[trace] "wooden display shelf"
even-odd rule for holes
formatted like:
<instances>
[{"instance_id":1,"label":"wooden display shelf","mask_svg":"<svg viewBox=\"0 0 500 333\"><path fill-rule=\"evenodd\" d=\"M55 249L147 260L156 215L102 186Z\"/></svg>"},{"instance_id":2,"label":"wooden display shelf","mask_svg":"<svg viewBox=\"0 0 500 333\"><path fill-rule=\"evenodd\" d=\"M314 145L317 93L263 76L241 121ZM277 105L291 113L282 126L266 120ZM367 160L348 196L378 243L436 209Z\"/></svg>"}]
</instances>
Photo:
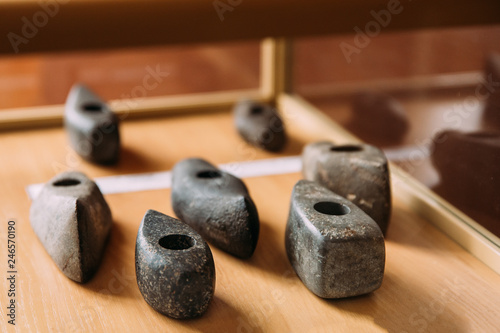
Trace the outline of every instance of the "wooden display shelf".
<instances>
[{"instance_id":1,"label":"wooden display shelf","mask_svg":"<svg viewBox=\"0 0 500 333\"><path fill-rule=\"evenodd\" d=\"M80 170L93 177L161 171L170 170L176 162L184 158L198 156L217 164L253 160L300 154L303 144L322 139L329 139L338 142L354 142L355 138L309 107L300 98L282 94L278 99L291 139L287 148L282 154L272 154L250 147L236 134L228 107L209 113L174 114L163 118L133 120L122 123L123 153L119 164L112 167L101 167L83 161L73 153L62 128L44 128L26 131L12 131L0 133L0 154L4 157L0 171L2 186L0 197L2 203L0 236L3 245L7 237L7 220L16 220L17 268L17 315L15 328L6 321L7 279L1 278L0 331L83 332L95 331L118 332L158 331L177 332L363 332L420 332L492 332L500 328L500 319L495 314L500 296L500 276L456 243L433 225L437 220L448 225L460 225L452 208L431 206L438 200L393 167L394 209L386 240L386 270L382 287L369 295L341 300L323 300L310 293L296 276L287 259L284 244L284 234L292 187L302 176L297 173L244 179L256 204L261 221L261 233L256 252L250 260L239 260L213 247L217 278L215 296L206 314L199 319L185 321L173 320L154 311L142 298L136 284L134 262L135 240L140 222L147 209L155 209L173 216L169 189L105 195L113 213L114 224L102 263L97 273L89 283L82 285L70 281L58 269L43 248L29 224L30 201L24 191L27 185L46 181L62 170L72 168ZM499 267L499 255L472 232L463 230L469 241L486 253L491 267ZM7 253L4 245L1 252L0 272L7 272Z\"/></svg>"}]
</instances>

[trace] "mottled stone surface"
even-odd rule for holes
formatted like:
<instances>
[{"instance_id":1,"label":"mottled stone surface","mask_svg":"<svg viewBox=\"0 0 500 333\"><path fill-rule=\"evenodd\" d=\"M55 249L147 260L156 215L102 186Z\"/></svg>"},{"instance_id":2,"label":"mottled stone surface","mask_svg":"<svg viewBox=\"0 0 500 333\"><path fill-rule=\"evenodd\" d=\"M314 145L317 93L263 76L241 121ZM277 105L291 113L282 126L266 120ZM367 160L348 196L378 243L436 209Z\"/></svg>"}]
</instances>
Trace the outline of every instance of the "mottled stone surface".
<instances>
[{"instance_id":1,"label":"mottled stone surface","mask_svg":"<svg viewBox=\"0 0 500 333\"><path fill-rule=\"evenodd\" d=\"M254 101L249 100L245 100L238 103L234 109L234 119L236 127L240 135L249 143L263 149L275 152L282 150L286 144L287 138L284 125L282 120L276 109L269 105Z\"/></svg>"},{"instance_id":2,"label":"mottled stone surface","mask_svg":"<svg viewBox=\"0 0 500 333\"><path fill-rule=\"evenodd\" d=\"M78 282L86 282L91 278L99 266L112 225L112 217L110 209L96 184L80 172L66 172L58 175L47 183L33 202L30 211L30 218L31 226L48 253L62 272L71 279Z\"/></svg>"},{"instance_id":3,"label":"mottled stone surface","mask_svg":"<svg viewBox=\"0 0 500 333\"><path fill-rule=\"evenodd\" d=\"M471 132L467 133L449 130L437 134L433 139L431 159L440 176L440 182L433 190L474 218L481 221L483 225L493 232L499 233L500 207L500 132Z\"/></svg>"},{"instance_id":4,"label":"mottled stone surface","mask_svg":"<svg viewBox=\"0 0 500 333\"><path fill-rule=\"evenodd\" d=\"M500 54L496 53L492 53L487 57L484 72L484 79L481 85L476 88L476 97L482 99L486 96L486 105L483 117L484 122L488 125L492 125L496 127L500 127Z\"/></svg>"},{"instance_id":5,"label":"mottled stone surface","mask_svg":"<svg viewBox=\"0 0 500 333\"><path fill-rule=\"evenodd\" d=\"M222 171L205 160L193 158L181 161L174 166L172 176L172 205L175 213L179 219L188 224L208 241L223 250L235 256L242 258L249 258L253 253L256 247L259 233L259 219L256 207L252 200L244 183L238 178L228 173Z\"/></svg>"},{"instance_id":6,"label":"mottled stone surface","mask_svg":"<svg viewBox=\"0 0 500 333\"><path fill-rule=\"evenodd\" d=\"M307 288L319 297L326 298L341 298L360 295L374 291L380 287L383 279L385 263L385 245L382 233L378 226L371 218L349 201L312 181L301 180L295 186L292 194L291 203L285 237L286 249L289 259L297 274Z\"/></svg>"},{"instance_id":7,"label":"mottled stone surface","mask_svg":"<svg viewBox=\"0 0 500 333\"><path fill-rule=\"evenodd\" d=\"M102 100L83 85L75 85L71 90L68 96L65 107L64 122L71 146L80 156L92 162L100 164L114 164L119 160L120 150L119 119Z\"/></svg>"},{"instance_id":8,"label":"mottled stone surface","mask_svg":"<svg viewBox=\"0 0 500 333\"><path fill-rule=\"evenodd\" d=\"M401 143L409 129L410 124L403 106L396 100L390 96L382 93L371 91L366 91L355 94L352 99L352 110L353 114L351 122L346 125L353 132L364 141L371 142L375 139L379 144L388 145Z\"/></svg>"},{"instance_id":9,"label":"mottled stone surface","mask_svg":"<svg viewBox=\"0 0 500 333\"><path fill-rule=\"evenodd\" d=\"M305 179L315 181L336 193L350 200L376 221L385 235L390 220L391 210L391 194L389 168L387 160L382 151L375 147L366 144L346 145L335 145L326 141L309 144L305 147L302 154L303 166L303 174Z\"/></svg>"},{"instance_id":10,"label":"mottled stone surface","mask_svg":"<svg viewBox=\"0 0 500 333\"><path fill-rule=\"evenodd\" d=\"M213 258L210 248L200 235L187 225L176 219L153 210L147 210L139 228L136 243L136 271L137 281L140 291L147 303L157 311L172 318L185 319L199 317L206 311L213 296L215 288L215 270Z\"/></svg>"}]
</instances>

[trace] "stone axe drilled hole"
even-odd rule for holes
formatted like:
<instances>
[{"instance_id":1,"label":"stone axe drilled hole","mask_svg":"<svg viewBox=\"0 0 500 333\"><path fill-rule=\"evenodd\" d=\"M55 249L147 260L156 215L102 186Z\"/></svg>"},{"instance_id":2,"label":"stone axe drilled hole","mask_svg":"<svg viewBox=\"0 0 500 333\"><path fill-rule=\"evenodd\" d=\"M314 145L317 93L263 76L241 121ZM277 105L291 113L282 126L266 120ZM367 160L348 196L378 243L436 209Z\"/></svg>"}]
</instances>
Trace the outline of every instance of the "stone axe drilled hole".
<instances>
[{"instance_id":1,"label":"stone axe drilled hole","mask_svg":"<svg viewBox=\"0 0 500 333\"><path fill-rule=\"evenodd\" d=\"M87 103L82 106L82 108L83 110L89 112L101 112L102 110L103 109L101 104L97 103Z\"/></svg>"},{"instance_id":2,"label":"stone axe drilled hole","mask_svg":"<svg viewBox=\"0 0 500 333\"><path fill-rule=\"evenodd\" d=\"M357 152L362 150L362 147L355 145L343 145L341 146L334 146L330 148L330 151L335 152Z\"/></svg>"},{"instance_id":3,"label":"stone axe drilled hole","mask_svg":"<svg viewBox=\"0 0 500 333\"><path fill-rule=\"evenodd\" d=\"M251 115L259 115L263 113L264 109L261 105L255 105L251 107L250 112Z\"/></svg>"},{"instance_id":4,"label":"stone axe drilled hole","mask_svg":"<svg viewBox=\"0 0 500 333\"><path fill-rule=\"evenodd\" d=\"M166 249L173 250L185 250L190 248L195 245L195 240L191 237L186 235L176 234L172 234L174 235L169 235L161 238L159 241L159 245Z\"/></svg>"},{"instance_id":5,"label":"stone axe drilled hole","mask_svg":"<svg viewBox=\"0 0 500 333\"><path fill-rule=\"evenodd\" d=\"M328 215L338 215L336 216L345 215L349 213L350 213L350 208L345 205L339 203L333 202L328 202L324 201L326 202L319 202L314 205L314 209L320 213Z\"/></svg>"},{"instance_id":6,"label":"stone axe drilled hole","mask_svg":"<svg viewBox=\"0 0 500 333\"><path fill-rule=\"evenodd\" d=\"M197 173L197 177L200 178L206 178L210 179L223 177L222 176L222 174L220 172L212 170L207 170L209 171L201 171Z\"/></svg>"},{"instance_id":7,"label":"stone axe drilled hole","mask_svg":"<svg viewBox=\"0 0 500 333\"><path fill-rule=\"evenodd\" d=\"M81 182L79 180L70 178L66 178L57 181L52 184L55 186L72 186L79 185Z\"/></svg>"}]
</instances>

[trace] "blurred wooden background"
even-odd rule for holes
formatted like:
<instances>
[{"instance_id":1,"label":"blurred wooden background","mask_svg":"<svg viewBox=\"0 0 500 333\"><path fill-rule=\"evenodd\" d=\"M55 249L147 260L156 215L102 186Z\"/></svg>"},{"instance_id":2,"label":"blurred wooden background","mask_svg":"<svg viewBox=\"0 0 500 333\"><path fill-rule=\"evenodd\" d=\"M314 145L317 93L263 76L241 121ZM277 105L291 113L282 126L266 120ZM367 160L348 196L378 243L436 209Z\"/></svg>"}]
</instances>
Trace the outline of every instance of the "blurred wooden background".
<instances>
[{"instance_id":1,"label":"blurred wooden background","mask_svg":"<svg viewBox=\"0 0 500 333\"><path fill-rule=\"evenodd\" d=\"M156 96L233 89L244 89L257 87L259 83L259 41L247 42L193 45L76 53L24 55L17 57L0 57L0 109L63 103L73 82L84 82L105 99L116 99L130 95L135 86L141 85L148 67L154 68L158 66L170 76L147 95ZM296 39L295 48L294 86L299 94L306 94L314 90L315 86L324 84L392 78L405 78L414 76L482 70L484 57L492 51L500 52L500 26L475 27L383 33L372 38L369 45L351 56L351 63L347 62L340 48L342 42L353 44L354 35L344 35Z\"/></svg>"}]
</instances>

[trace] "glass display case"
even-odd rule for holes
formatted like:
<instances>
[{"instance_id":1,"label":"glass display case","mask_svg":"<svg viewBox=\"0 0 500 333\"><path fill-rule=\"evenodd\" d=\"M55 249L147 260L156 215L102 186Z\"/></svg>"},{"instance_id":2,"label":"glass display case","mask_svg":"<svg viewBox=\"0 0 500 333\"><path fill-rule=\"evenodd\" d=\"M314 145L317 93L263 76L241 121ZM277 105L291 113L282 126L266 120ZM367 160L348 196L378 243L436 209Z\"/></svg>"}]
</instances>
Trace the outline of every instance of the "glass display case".
<instances>
[{"instance_id":1,"label":"glass display case","mask_svg":"<svg viewBox=\"0 0 500 333\"><path fill-rule=\"evenodd\" d=\"M18 225L19 266L17 307L19 325L25 328L65 331L110 330L164 326L175 331L298 331L325 332L342 322L341 330L420 331L492 330L500 323L490 313L497 299L500 268L500 54L500 2L485 0L472 5L466 1L316 1L306 4L299 1L186 1L52 1L0 2L0 9L9 14L0 29L7 40L0 47L0 152L6 163L0 170L5 189L1 218ZM367 143L381 148L390 163L393 210L386 241L386 272L381 289L367 296L326 302L303 290L284 253L284 230L292 185L302 178L300 156L305 145L322 139L341 144ZM169 204L170 170L180 158L203 156L244 179L255 198L261 220L261 235L254 258L243 262L214 250L218 282L214 301L205 317L190 322L172 322L146 306L136 288L133 257L136 233L146 206L174 214ZM83 287L64 280L47 259L29 226L29 206L36 189L60 170L81 170L96 180L113 210L113 227L106 254L96 277ZM119 164L102 168L82 160L68 146L62 125L65 99L74 83L83 83L108 103L121 121L124 146ZM281 153L264 152L243 142L234 131L231 110L242 98L272 104L283 117L290 141ZM43 310L47 302L74 305L68 309L56 308L61 314L51 323L52 312ZM134 318L139 311L150 319ZM466 310L461 304L473 304Z\"/></svg>"}]
</instances>

